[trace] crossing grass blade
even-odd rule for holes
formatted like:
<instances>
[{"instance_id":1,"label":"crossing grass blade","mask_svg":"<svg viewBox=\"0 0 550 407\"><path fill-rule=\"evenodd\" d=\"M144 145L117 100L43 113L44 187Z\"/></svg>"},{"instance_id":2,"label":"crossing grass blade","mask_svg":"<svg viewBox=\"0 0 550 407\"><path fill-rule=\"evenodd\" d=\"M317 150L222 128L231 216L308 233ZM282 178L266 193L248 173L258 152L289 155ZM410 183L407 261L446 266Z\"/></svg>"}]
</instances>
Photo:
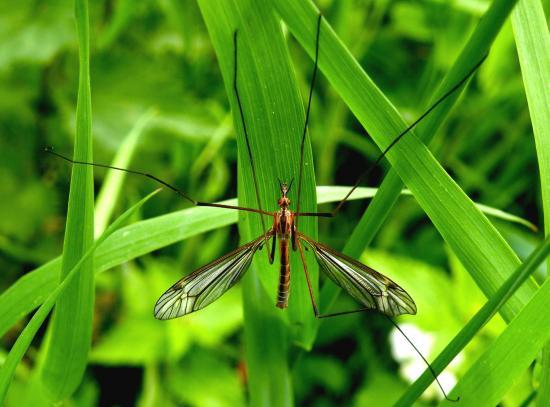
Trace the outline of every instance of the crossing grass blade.
<instances>
[{"instance_id":1,"label":"crossing grass blade","mask_svg":"<svg viewBox=\"0 0 550 407\"><path fill-rule=\"evenodd\" d=\"M550 298L550 280L546 280L534 297L468 371L453 390L451 396L460 395L463 405L497 405L510 388L526 371L542 348L550 339L550 315L547 311ZM453 404L444 402L440 405L448 406Z\"/></svg>"},{"instance_id":2,"label":"crossing grass blade","mask_svg":"<svg viewBox=\"0 0 550 407\"><path fill-rule=\"evenodd\" d=\"M396 144L387 157L393 168L414 195L416 200L485 294L490 297L503 282L519 265L519 259L494 227L444 170L426 147L412 132ZM327 24L322 27L321 42L320 69L354 114L381 149L390 144L392 140L406 125L392 105L367 75ZM483 58L515 2L495 0L480 22L451 71L435 95L441 95L462 77ZM292 33L311 56L314 48L307 40L315 29L314 17L317 11L311 2L295 2L288 0L280 0L273 3ZM534 282L528 281L501 310L504 317L509 320L525 305L536 289ZM446 111L438 108L421 125L419 132L431 136ZM396 176L391 175L391 185L383 183L381 189L386 190L385 204L392 204L403 187ZM387 216L388 208L378 207L383 212L376 218ZM448 109L457 95L443 103Z\"/></svg>"},{"instance_id":3,"label":"crossing grass blade","mask_svg":"<svg viewBox=\"0 0 550 407\"><path fill-rule=\"evenodd\" d=\"M459 57L440 86L432 96L431 101L435 100L446 91L464 75L470 67L474 66L481 57L488 52L500 28L504 23L515 2L495 1L483 17L483 23L479 24L464 47ZM345 248L345 252L356 257L368 246L391 211L404 184L394 169L391 169L380 186L379 191L360 220ZM427 143L435 136L437 130L456 101L460 92L457 95L449 98L419 124L415 131L418 136ZM331 286L323 287L322 294L330 303L334 298L335 293Z\"/></svg>"},{"instance_id":4,"label":"crossing grass blade","mask_svg":"<svg viewBox=\"0 0 550 407\"><path fill-rule=\"evenodd\" d=\"M530 114L536 146L541 185L540 189L541 193L545 236L550 236L550 95L548 91L550 87L550 35L548 30L547 21L541 2L529 0L520 0L512 13L512 23ZM550 405L550 343L547 343L542 352L541 365L541 375L537 398L537 406L545 406Z\"/></svg>"},{"instance_id":5,"label":"crossing grass blade","mask_svg":"<svg viewBox=\"0 0 550 407\"><path fill-rule=\"evenodd\" d=\"M95 250L99 246L111 235L118 229L147 201L159 191L157 190L147 196L133 206L125 212L110 226L106 230L91 246L68 272L64 280L57 285L50 293L19 336L9 353L0 371L0 403L3 404L9 385L13 378L17 366L23 357L37 332L60 296L67 291L71 287L71 283L84 272L86 271L83 266L90 260Z\"/></svg>"},{"instance_id":6,"label":"crossing grass blade","mask_svg":"<svg viewBox=\"0 0 550 407\"><path fill-rule=\"evenodd\" d=\"M445 368L464 348L481 328L491 319L513 294L531 275L536 269L548 256L550 252L550 237L545 242L539 246L519 268L515 271L489 300L463 328L431 364L432 369L437 373L442 372ZM408 406L414 403L434 380L433 372L427 370L413 383L396 404L400 406ZM501 369L497 369L490 375L493 379L500 380L500 375L504 373ZM461 390L454 393L461 396L470 390ZM520 333L515 340L519 342L524 339ZM517 374L522 374L523 371L511 368ZM536 295L541 295L541 288ZM491 403L481 404L479 405L490 405ZM527 304L531 305L534 299Z\"/></svg>"},{"instance_id":7,"label":"crossing grass blade","mask_svg":"<svg viewBox=\"0 0 550 407\"><path fill-rule=\"evenodd\" d=\"M94 297L94 274L91 256L88 262L83 264L79 279L75 280L59 299L51 322L42 374L42 381L53 400L61 400L71 395L80 383L86 367L91 340ZM91 166L80 166L73 168L70 189L61 272L58 278L63 279L93 243L93 208L94 204L93 187L93 171ZM75 13L79 50L79 79L76 115L76 132L74 156L76 160L92 161L91 106L90 74L89 67L89 36L88 5L86 0L76 0L75 5Z\"/></svg>"}]
</instances>

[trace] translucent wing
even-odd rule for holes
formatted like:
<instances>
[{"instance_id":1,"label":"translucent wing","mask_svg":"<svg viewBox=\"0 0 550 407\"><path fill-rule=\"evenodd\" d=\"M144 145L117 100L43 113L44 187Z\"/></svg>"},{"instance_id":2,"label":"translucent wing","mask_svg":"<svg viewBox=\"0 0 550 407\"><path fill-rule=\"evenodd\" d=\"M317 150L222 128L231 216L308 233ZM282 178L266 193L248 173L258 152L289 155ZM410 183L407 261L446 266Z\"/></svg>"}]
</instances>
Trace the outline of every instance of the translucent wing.
<instances>
[{"instance_id":1,"label":"translucent wing","mask_svg":"<svg viewBox=\"0 0 550 407\"><path fill-rule=\"evenodd\" d=\"M407 292L390 279L361 263L299 233L298 237L312 247L318 262L322 269L330 279L366 307L375 309L391 317L403 314L416 314L416 305Z\"/></svg>"},{"instance_id":2,"label":"translucent wing","mask_svg":"<svg viewBox=\"0 0 550 407\"><path fill-rule=\"evenodd\" d=\"M160 297L155 306L154 312L155 318L163 320L175 318L194 312L205 307L217 299L230 288L238 282L250 265L253 255L265 240L263 235L254 240L202 267L177 282ZM268 237L273 236L269 232Z\"/></svg>"}]
</instances>

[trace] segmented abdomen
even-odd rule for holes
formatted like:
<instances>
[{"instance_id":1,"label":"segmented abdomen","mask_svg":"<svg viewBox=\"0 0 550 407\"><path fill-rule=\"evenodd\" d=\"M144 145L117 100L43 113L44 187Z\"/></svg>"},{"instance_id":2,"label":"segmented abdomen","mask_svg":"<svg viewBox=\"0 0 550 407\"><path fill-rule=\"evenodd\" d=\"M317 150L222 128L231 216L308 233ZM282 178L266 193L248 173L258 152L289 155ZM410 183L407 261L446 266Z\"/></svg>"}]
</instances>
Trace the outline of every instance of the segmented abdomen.
<instances>
[{"instance_id":1,"label":"segmented abdomen","mask_svg":"<svg viewBox=\"0 0 550 407\"><path fill-rule=\"evenodd\" d=\"M280 274L276 306L280 308L286 308L288 305L288 301L290 285L290 273L289 250L289 241L286 239L281 239L280 244Z\"/></svg>"}]
</instances>

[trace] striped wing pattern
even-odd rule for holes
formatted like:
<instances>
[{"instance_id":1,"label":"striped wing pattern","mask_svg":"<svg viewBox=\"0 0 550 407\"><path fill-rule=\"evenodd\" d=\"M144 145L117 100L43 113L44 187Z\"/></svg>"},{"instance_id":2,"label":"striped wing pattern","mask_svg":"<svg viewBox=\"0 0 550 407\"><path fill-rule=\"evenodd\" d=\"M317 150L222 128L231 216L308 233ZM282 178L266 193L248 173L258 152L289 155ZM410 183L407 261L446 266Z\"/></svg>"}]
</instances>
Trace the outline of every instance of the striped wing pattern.
<instances>
[{"instance_id":1,"label":"striped wing pattern","mask_svg":"<svg viewBox=\"0 0 550 407\"><path fill-rule=\"evenodd\" d=\"M240 280L250 265L254 254L264 241L264 234L254 240L202 267L177 282L160 297L155 306L154 313L155 318L162 320L173 319L196 311L205 307L217 299Z\"/></svg>"},{"instance_id":2,"label":"striped wing pattern","mask_svg":"<svg viewBox=\"0 0 550 407\"><path fill-rule=\"evenodd\" d=\"M317 260L322 269L331 280L366 307L371 308L391 317L403 314L416 314L416 306L413 300L407 292L390 279L350 257L336 251L299 233L299 238L307 243L314 251Z\"/></svg>"}]
</instances>

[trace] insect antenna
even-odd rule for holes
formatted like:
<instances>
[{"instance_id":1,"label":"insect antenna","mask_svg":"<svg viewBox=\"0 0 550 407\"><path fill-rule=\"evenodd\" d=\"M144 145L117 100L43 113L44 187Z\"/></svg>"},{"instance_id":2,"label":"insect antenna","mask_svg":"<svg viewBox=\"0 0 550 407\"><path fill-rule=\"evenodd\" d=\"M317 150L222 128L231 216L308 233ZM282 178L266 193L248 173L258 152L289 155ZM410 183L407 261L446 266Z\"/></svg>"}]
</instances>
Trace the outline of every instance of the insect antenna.
<instances>
[{"instance_id":1,"label":"insect antenna","mask_svg":"<svg viewBox=\"0 0 550 407\"><path fill-rule=\"evenodd\" d=\"M272 216L272 213L259 209L237 206L221 204L205 202L195 200L173 185L151 174L144 172L103 164L74 160L69 157L55 151L52 146L44 148L45 152L64 160L73 165L85 165L109 169L120 171L145 177L150 179L173 191L181 197L188 201L195 206L203 206L239 210L263 214Z\"/></svg>"}]
</instances>

